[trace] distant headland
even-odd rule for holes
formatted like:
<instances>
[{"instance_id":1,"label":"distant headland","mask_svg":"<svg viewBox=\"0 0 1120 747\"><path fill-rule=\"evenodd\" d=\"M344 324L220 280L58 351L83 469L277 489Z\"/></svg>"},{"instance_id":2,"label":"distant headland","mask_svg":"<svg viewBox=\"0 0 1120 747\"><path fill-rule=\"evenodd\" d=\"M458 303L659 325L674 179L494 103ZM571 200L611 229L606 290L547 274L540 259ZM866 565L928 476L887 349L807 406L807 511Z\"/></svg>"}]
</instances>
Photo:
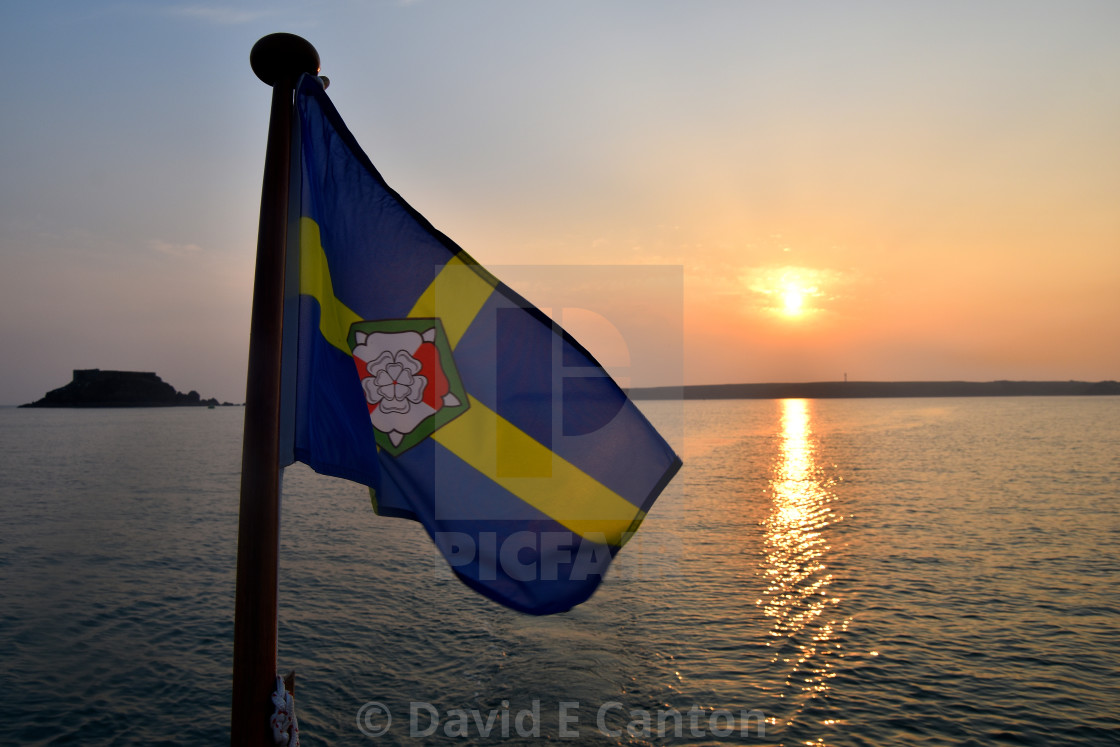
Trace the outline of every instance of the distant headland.
<instances>
[{"instance_id":1,"label":"distant headland","mask_svg":"<svg viewBox=\"0 0 1120 747\"><path fill-rule=\"evenodd\" d=\"M640 400L687 399L785 399L951 397L1037 396L1120 395L1120 384L1116 381L1087 382L1079 381L1001 381L986 382L942 381L886 382L860 381L702 385L666 387L632 388L628 393L631 398Z\"/></svg>"},{"instance_id":2,"label":"distant headland","mask_svg":"<svg viewBox=\"0 0 1120 747\"><path fill-rule=\"evenodd\" d=\"M215 398L203 399L196 390L185 394L177 391L153 372L118 371L94 369L73 370L73 381L62 387L48 392L43 398L19 407L62 408L93 407L155 407L178 406L233 406L228 402L219 403Z\"/></svg>"}]
</instances>

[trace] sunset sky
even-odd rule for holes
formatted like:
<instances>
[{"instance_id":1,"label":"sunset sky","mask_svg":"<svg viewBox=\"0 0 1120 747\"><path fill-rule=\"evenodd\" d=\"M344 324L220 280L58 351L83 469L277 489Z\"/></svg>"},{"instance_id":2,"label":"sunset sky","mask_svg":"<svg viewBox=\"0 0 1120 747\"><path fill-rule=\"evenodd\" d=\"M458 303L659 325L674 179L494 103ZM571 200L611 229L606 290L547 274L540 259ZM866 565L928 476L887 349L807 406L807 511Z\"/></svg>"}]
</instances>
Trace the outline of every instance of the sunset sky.
<instances>
[{"instance_id":1,"label":"sunset sky","mask_svg":"<svg viewBox=\"0 0 1120 747\"><path fill-rule=\"evenodd\" d=\"M248 53L257 38L277 30L300 34L317 47L333 102L392 187L475 258L557 316L629 385L683 384L839 380L1120 379L1120 2L947 2L473 1L165 3L127 1L5 3L0 11L0 91L0 404L26 403L67 382L74 367L155 371L179 390L244 401L250 298L270 90L249 70ZM600 299L578 286L581 276L602 280ZM606 266L581 272L541 270L549 265Z\"/></svg>"}]
</instances>

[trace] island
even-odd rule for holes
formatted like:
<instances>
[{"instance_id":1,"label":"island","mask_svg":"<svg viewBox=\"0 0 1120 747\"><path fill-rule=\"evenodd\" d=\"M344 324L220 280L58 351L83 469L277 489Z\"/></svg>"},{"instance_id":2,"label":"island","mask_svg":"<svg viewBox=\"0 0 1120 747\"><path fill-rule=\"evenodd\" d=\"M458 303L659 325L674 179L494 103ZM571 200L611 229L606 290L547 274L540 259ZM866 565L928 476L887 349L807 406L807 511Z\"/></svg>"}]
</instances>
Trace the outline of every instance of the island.
<instances>
[{"instance_id":1,"label":"island","mask_svg":"<svg viewBox=\"0 0 1120 747\"><path fill-rule=\"evenodd\" d=\"M19 406L43 408L115 407L218 406L219 402L215 398L203 399L199 393L193 390L186 394L179 392L171 385L165 382L154 372L143 372L90 369L74 370L71 382L62 387L49 391L42 399ZM233 406L228 402L221 402L221 406Z\"/></svg>"},{"instance_id":2,"label":"island","mask_svg":"<svg viewBox=\"0 0 1120 747\"><path fill-rule=\"evenodd\" d=\"M946 381L833 381L827 382L694 385L679 387L632 388L627 392L631 398L637 400L693 399L786 399L966 397L1120 395L1120 383L1113 381L1088 382L1082 381L1014 381L1001 380L988 382Z\"/></svg>"}]
</instances>

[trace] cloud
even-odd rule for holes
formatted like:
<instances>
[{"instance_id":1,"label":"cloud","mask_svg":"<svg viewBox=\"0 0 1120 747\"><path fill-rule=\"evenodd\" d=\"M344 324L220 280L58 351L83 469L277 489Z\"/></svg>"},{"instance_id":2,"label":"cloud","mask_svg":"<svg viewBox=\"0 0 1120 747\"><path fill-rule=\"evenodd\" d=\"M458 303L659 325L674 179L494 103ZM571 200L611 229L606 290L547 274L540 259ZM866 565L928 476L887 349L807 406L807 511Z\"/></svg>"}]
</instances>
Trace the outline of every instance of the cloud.
<instances>
[{"instance_id":1,"label":"cloud","mask_svg":"<svg viewBox=\"0 0 1120 747\"><path fill-rule=\"evenodd\" d=\"M189 257L196 256L203 251L201 247L192 243L174 243L158 239L154 239L149 242L149 247L158 253L173 257Z\"/></svg>"},{"instance_id":2,"label":"cloud","mask_svg":"<svg viewBox=\"0 0 1120 747\"><path fill-rule=\"evenodd\" d=\"M271 11L259 10L253 11L220 6L198 5L188 5L184 6L174 6L167 8L167 14L197 20L218 25L234 25L252 22L271 15Z\"/></svg>"}]
</instances>

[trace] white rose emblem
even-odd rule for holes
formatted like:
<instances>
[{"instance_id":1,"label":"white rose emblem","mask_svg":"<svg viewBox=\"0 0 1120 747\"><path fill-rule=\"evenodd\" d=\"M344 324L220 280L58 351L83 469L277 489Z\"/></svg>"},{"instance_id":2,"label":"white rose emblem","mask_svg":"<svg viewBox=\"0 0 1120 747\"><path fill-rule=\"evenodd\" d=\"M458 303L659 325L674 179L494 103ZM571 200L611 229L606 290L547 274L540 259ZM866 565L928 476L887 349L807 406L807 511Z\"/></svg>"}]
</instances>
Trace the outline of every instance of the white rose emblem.
<instances>
[{"instance_id":1,"label":"white rose emblem","mask_svg":"<svg viewBox=\"0 0 1120 747\"><path fill-rule=\"evenodd\" d=\"M387 332L358 333L357 344L353 351L354 356L365 363L370 376L363 378L362 384L368 404L372 406L370 418L374 428L386 434L394 445L399 445L403 438L436 411L422 399L429 380L420 373L422 365L413 355L430 336L434 338L434 330L424 334L411 331Z\"/></svg>"},{"instance_id":2,"label":"white rose emblem","mask_svg":"<svg viewBox=\"0 0 1120 747\"><path fill-rule=\"evenodd\" d=\"M372 376L363 380L367 401L371 404L377 404L382 409L389 412L408 413L412 405L421 402L427 381L426 377L418 374L423 366L409 353L401 349L394 355L384 352L375 360L367 364L367 369Z\"/></svg>"}]
</instances>

